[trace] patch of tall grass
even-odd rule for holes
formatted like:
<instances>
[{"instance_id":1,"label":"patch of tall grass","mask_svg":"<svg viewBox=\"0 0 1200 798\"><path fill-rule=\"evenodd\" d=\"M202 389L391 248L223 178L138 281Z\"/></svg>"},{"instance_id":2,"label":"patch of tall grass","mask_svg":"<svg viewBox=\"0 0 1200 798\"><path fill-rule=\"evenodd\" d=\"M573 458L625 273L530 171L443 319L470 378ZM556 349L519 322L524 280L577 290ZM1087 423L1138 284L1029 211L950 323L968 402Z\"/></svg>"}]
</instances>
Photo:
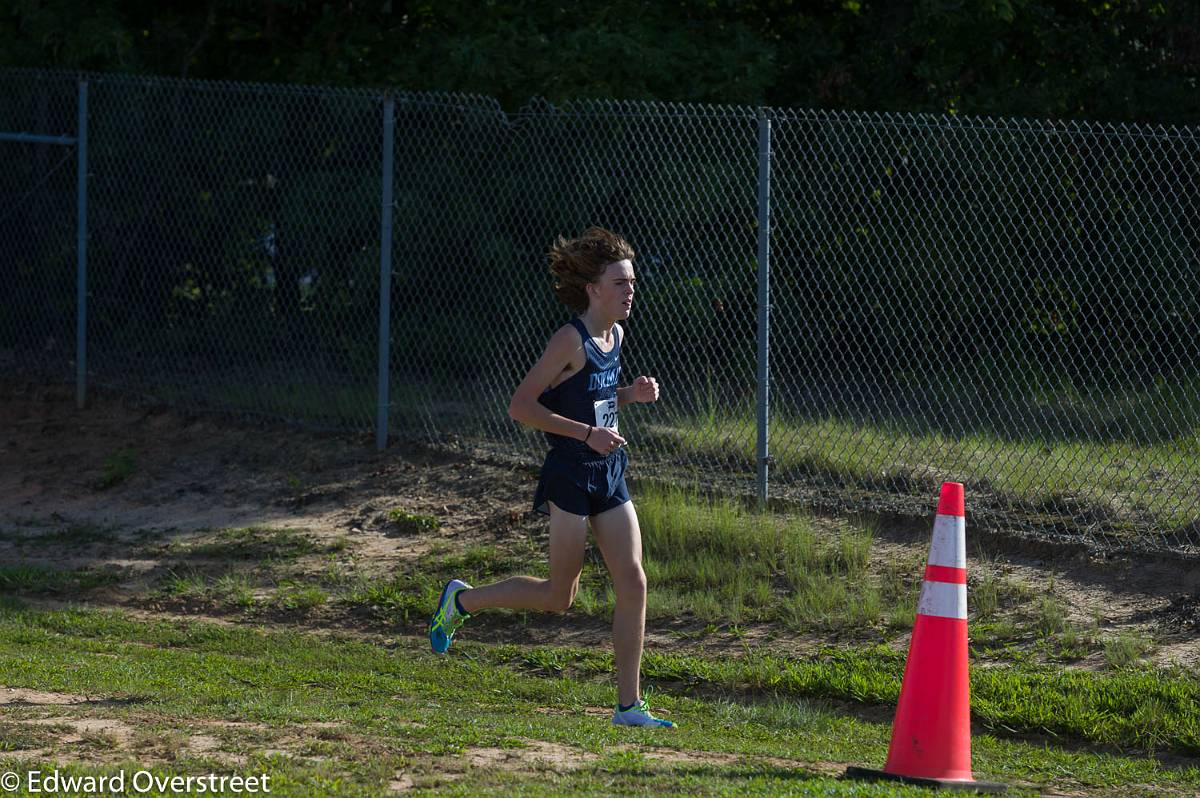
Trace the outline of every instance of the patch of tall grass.
<instances>
[{"instance_id":1,"label":"patch of tall grass","mask_svg":"<svg viewBox=\"0 0 1200 798\"><path fill-rule=\"evenodd\" d=\"M653 617L688 615L703 621L780 621L791 627L826 629L878 625L901 597L881 587L868 568L874 531L869 525L849 523L821 532L805 517L786 517L750 508L728 498L713 497L680 488L647 486L640 488L637 503L644 550L644 564L651 586L648 613Z\"/></svg>"}]
</instances>

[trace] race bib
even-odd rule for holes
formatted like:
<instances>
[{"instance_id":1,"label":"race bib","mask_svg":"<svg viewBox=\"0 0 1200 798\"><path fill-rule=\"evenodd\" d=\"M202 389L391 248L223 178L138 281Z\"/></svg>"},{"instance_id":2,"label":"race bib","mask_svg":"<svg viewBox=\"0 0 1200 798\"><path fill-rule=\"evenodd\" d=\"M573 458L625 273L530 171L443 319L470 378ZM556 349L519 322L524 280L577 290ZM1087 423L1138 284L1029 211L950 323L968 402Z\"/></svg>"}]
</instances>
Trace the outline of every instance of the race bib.
<instances>
[{"instance_id":1,"label":"race bib","mask_svg":"<svg viewBox=\"0 0 1200 798\"><path fill-rule=\"evenodd\" d=\"M594 426L608 428L616 432L618 429L618 401L616 397L594 401L594 408L595 422Z\"/></svg>"}]
</instances>

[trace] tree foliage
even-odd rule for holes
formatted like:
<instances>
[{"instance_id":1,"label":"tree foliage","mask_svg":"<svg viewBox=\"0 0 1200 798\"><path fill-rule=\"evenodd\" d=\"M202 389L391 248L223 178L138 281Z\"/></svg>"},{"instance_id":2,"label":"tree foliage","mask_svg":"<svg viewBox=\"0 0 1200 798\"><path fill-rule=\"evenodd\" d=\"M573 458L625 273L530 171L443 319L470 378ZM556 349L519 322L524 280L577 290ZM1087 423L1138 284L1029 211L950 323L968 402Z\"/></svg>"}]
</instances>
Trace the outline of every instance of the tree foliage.
<instances>
[{"instance_id":1,"label":"tree foliage","mask_svg":"<svg viewBox=\"0 0 1200 798\"><path fill-rule=\"evenodd\" d=\"M573 98L607 98L875 110L898 110L1195 124L1200 120L1200 10L1192 0L793 0L677 0L647 4L636 0L583 4L528 0L353 1L273 0L255 5L234 0L183 0L168 4L134 0L102 0L85 6L65 0L15 0L0 15L0 64L68 67L250 81L392 86L407 90L459 91L497 97L510 111L536 95L558 102Z\"/></svg>"}]
</instances>

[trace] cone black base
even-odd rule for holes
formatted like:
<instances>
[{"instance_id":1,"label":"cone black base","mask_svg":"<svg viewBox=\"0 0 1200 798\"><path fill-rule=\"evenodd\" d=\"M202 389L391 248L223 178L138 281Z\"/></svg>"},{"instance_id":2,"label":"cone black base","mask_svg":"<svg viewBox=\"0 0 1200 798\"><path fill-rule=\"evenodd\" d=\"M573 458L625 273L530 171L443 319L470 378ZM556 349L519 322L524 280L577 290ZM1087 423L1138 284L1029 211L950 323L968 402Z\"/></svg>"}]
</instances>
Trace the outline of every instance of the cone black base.
<instances>
[{"instance_id":1,"label":"cone black base","mask_svg":"<svg viewBox=\"0 0 1200 798\"><path fill-rule=\"evenodd\" d=\"M1008 785L992 782L949 780L904 776L883 771L851 766L845 771L844 778L872 781L893 781L918 786L949 790L996 794L1004 793L1008 789Z\"/></svg>"}]
</instances>

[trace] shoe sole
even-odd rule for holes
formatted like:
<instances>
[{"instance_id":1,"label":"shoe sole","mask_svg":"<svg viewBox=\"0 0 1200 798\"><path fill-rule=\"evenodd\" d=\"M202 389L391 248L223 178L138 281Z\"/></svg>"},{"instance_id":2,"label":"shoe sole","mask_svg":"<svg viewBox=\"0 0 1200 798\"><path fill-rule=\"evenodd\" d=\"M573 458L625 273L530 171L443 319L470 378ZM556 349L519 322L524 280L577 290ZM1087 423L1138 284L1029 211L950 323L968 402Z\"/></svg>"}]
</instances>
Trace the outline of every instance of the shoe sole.
<instances>
[{"instance_id":1,"label":"shoe sole","mask_svg":"<svg viewBox=\"0 0 1200 798\"><path fill-rule=\"evenodd\" d=\"M613 721L611 725L619 727L642 728L676 728L675 723L652 723L648 724L630 723L624 723L616 721Z\"/></svg>"}]
</instances>

